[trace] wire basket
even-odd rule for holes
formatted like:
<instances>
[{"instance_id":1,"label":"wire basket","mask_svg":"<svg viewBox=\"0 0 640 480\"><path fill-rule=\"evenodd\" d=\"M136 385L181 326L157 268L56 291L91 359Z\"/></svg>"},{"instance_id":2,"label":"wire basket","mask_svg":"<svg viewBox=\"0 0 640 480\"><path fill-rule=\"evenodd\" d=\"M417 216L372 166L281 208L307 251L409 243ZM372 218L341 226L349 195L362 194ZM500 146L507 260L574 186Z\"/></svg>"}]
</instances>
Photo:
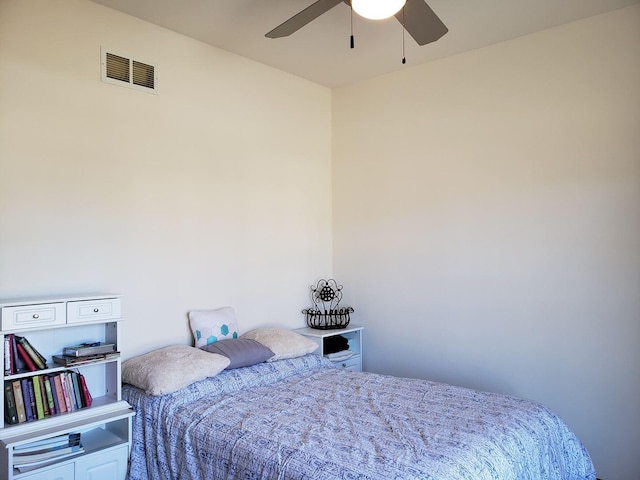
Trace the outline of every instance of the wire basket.
<instances>
[{"instance_id":1,"label":"wire basket","mask_svg":"<svg viewBox=\"0 0 640 480\"><path fill-rule=\"evenodd\" d=\"M350 307L346 307L335 310L332 310L325 312L319 310L309 309L302 310L306 317L306 322L309 327L317 329L333 329L346 328L350 321L350 314L355 310Z\"/></svg>"},{"instance_id":2,"label":"wire basket","mask_svg":"<svg viewBox=\"0 0 640 480\"><path fill-rule=\"evenodd\" d=\"M320 329L335 329L346 328L350 321L350 314L355 310L351 307L339 307L339 303L342 298L342 286L337 284L333 279L328 280L320 279L315 286L311 286L311 297L314 307L302 310L305 315L307 325L311 328Z\"/></svg>"}]
</instances>

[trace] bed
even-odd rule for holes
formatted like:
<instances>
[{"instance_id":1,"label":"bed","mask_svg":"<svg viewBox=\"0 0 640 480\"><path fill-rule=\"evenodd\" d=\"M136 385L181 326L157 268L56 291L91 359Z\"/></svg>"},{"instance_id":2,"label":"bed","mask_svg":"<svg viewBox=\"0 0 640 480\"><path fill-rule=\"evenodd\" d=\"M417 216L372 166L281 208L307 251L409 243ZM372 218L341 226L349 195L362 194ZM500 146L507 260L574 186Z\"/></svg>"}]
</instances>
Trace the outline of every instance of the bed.
<instances>
[{"instance_id":1,"label":"bed","mask_svg":"<svg viewBox=\"0 0 640 480\"><path fill-rule=\"evenodd\" d=\"M537 403L519 398L469 389L425 380L402 378L335 368L331 362L318 355L306 355L226 370L164 395L151 395L132 385L123 385L123 396L135 409L129 479L134 480L164 479L259 480L347 479L376 480L595 480L595 471L587 451L563 421L548 409Z\"/></svg>"}]
</instances>

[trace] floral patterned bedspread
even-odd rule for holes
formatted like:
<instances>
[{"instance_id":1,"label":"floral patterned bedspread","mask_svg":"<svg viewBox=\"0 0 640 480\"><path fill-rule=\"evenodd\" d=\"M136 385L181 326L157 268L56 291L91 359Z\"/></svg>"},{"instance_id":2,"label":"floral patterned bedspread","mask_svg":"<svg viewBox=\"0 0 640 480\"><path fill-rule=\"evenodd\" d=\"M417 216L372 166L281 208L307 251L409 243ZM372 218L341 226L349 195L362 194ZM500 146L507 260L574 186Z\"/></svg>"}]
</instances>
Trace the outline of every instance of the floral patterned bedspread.
<instances>
[{"instance_id":1,"label":"floral patterned bedspread","mask_svg":"<svg viewBox=\"0 0 640 480\"><path fill-rule=\"evenodd\" d=\"M348 479L381 480L594 480L595 471L588 453L564 422L545 407L531 401L423 380L402 378L337 369L319 355L311 355L226 371L163 397L153 397L130 385L123 386L123 395L138 413L133 420L133 443L129 474L131 480L167 479L258 480Z\"/></svg>"}]
</instances>

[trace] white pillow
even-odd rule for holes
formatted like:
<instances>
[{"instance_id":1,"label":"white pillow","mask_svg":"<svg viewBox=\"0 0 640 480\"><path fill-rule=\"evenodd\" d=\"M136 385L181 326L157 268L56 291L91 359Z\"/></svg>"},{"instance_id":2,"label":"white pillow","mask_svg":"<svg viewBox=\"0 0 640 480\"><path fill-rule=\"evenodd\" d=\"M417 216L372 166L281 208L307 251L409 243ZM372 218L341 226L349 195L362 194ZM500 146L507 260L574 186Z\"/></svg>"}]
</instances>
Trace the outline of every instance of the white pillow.
<instances>
[{"instance_id":1,"label":"white pillow","mask_svg":"<svg viewBox=\"0 0 640 480\"><path fill-rule=\"evenodd\" d=\"M318 344L310 339L290 330L278 328L258 328L245 333L240 338L248 338L256 341L262 344L274 352L274 356L266 361L270 362L277 360L297 357L311 353L318 348Z\"/></svg>"},{"instance_id":2,"label":"white pillow","mask_svg":"<svg viewBox=\"0 0 640 480\"><path fill-rule=\"evenodd\" d=\"M228 357L185 345L175 345L156 350L125 361L122 365L122 381L135 386L143 390L148 394L158 396L167 394L176 391L193 383L218 374L228 366L230 362Z\"/></svg>"},{"instance_id":3,"label":"white pillow","mask_svg":"<svg viewBox=\"0 0 640 480\"><path fill-rule=\"evenodd\" d=\"M229 307L222 307L222 308L211 310L196 310L188 312L188 316L196 347L201 348L206 345L214 343L219 340L233 338L238 338L238 329L233 308Z\"/></svg>"}]
</instances>

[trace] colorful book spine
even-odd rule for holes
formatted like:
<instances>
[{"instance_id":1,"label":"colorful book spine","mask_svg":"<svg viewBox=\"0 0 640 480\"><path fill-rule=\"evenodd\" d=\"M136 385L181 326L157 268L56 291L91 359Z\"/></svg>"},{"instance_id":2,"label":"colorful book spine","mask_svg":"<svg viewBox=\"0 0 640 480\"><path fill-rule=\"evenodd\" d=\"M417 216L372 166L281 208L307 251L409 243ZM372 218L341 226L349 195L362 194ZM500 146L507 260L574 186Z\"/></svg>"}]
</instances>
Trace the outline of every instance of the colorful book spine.
<instances>
[{"instance_id":1,"label":"colorful book spine","mask_svg":"<svg viewBox=\"0 0 640 480\"><path fill-rule=\"evenodd\" d=\"M87 386L85 378L82 374L78 374L82 392L83 404L86 407L91 406L92 402L92 397Z\"/></svg>"},{"instance_id":2,"label":"colorful book spine","mask_svg":"<svg viewBox=\"0 0 640 480\"><path fill-rule=\"evenodd\" d=\"M73 407L69 393L68 385L66 376L63 371L59 376L61 383L62 390L63 394L63 398L65 403L66 411L70 412L73 411Z\"/></svg>"},{"instance_id":3,"label":"colorful book spine","mask_svg":"<svg viewBox=\"0 0 640 480\"><path fill-rule=\"evenodd\" d=\"M60 407L58 402L58 398L56 390L55 381L55 377L51 376L49 379L50 388L48 389L50 390L52 395L52 399L54 403L54 409L56 413L57 414L61 413Z\"/></svg>"},{"instance_id":4,"label":"colorful book spine","mask_svg":"<svg viewBox=\"0 0 640 480\"><path fill-rule=\"evenodd\" d=\"M12 386L14 393L14 397L16 405L16 408L18 416L18 422L22 423L26 421L26 413L24 403L24 399L23 397L21 384L20 380L16 380L12 382Z\"/></svg>"},{"instance_id":5,"label":"colorful book spine","mask_svg":"<svg viewBox=\"0 0 640 480\"><path fill-rule=\"evenodd\" d=\"M34 420L34 412L32 406L32 395L29 386L29 381L26 377L20 380L26 417L27 422Z\"/></svg>"},{"instance_id":6,"label":"colorful book spine","mask_svg":"<svg viewBox=\"0 0 640 480\"><path fill-rule=\"evenodd\" d=\"M3 344L4 350L3 349L4 357L4 375L11 375L12 373L11 350L11 343L10 334L4 336L4 340Z\"/></svg>"},{"instance_id":7,"label":"colorful book spine","mask_svg":"<svg viewBox=\"0 0 640 480\"><path fill-rule=\"evenodd\" d=\"M71 372L71 376L73 384L73 390L78 408L82 408L84 406L82 400L81 389L80 384L78 378L78 374L75 372Z\"/></svg>"},{"instance_id":8,"label":"colorful book spine","mask_svg":"<svg viewBox=\"0 0 640 480\"><path fill-rule=\"evenodd\" d=\"M4 388L5 408L5 418L8 423L13 425L18 423L18 418L12 384L9 382L5 382Z\"/></svg>"},{"instance_id":9,"label":"colorful book spine","mask_svg":"<svg viewBox=\"0 0 640 480\"><path fill-rule=\"evenodd\" d=\"M35 354L41 361L42 367L43 369L47 368L47 359L36 349L31 344L26 338L24 338L25 342L29 345Z\"/></svg>"},{"instance_id":10,"label":"colorful book spine","mask_svg":"<svg viewBox=\"0 0 640 480\"><path fill-rule=\"evenodd\" d=\"M26 352L31 358L32 362L36 365L38 369L46 369L46 360L28 341L25 337L16 336L16 339L19 345L22 345Z\"/></svg>"},{"instance_id":11,"label":"colorful book spine","mask_svg":"<svg viewBox=\"0 0 640 480\"><path fill-rule=\"evenodd\" d=\"M59 413L63 413L67 412L66 404L63 393L61 380L60 375L56 375L54 378L55 385L55 389L58 400Z\"/></svg>"},{"instance_id":12,"label":"colorful book spine","mask_svg":"<svg viewBox=\"0 0 640 480\"><path fill-rule=\"evenodd\" d=\"M29 355L25 350L23 345L19 343L16 344L19 356L21 357L26 366L29 371L35 371L38 369Z\"/></svg>"},{"instance_id":13,"label":"colorful book spine","mask_svg":"<svg viewBox=\"0 0 640 480\"><path fill-rule=\"evenodd\" d=\"M46 396L45 385L44 375L39 375L38 380L40 388L40 395L43 407L43 412L45 417L50 416L50 413L47 398Z\"/></svg>"},{"instance_id":14,"label":"colorful book spine","mask_svg":"<svg viewBox=\"0 0 640 480\"><path fill-rule=\"evenodd\" d=\"M11 337L12 359L12 374L17 374L20 368L20 360L17 349L17 343L15 338L15 334L11 334L10 337Z\"/></svg>"},{"instance_id":15,"label":"colorful book spine","mask_svg":"<svg viewBox=\"0 0 640 480\"><path fill-rule=\"evenodd\" d=\"M54 400L53 393L51 389L50 377L45 375L43 379L44 388L47 402L50 415L56 415L57 413Z\"/></svg>"},{"instance_id":16,"label":"colorful book spine","mask_svg":"<svg viewBox=\"0 0 640 480\"><path fill-rule=\"evenodd\" d=\"M40 388L41 387L40 380L40 376L36 375L31 378L31 382L33 386L33 390L35 406L35 417L39 420L44 418L44 406L42 400L42 394Z\"/></svg>"}]
</instances>

